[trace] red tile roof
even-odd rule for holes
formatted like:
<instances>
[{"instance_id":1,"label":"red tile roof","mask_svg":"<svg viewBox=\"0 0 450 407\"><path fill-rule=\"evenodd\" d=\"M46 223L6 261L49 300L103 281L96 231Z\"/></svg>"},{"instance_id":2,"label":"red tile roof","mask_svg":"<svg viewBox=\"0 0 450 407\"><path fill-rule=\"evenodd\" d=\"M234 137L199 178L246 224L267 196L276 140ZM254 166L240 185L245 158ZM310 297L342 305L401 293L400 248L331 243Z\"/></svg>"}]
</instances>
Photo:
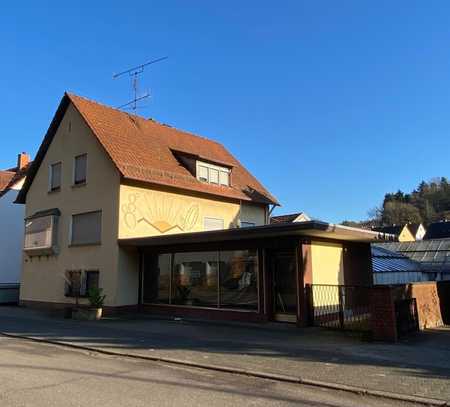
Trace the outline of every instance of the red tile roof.
<instances>
[{"instance_id":1,"label":"red tile roof","mask_svg":"<svg viewBox=\"0 0 450 407\"><path fill-rule=\"evenodd\" d=\"M31 166L31 162L21 169L15 168L10 169L2 171L0 171L0 198L4 195L10 190L12 186L18 182L27 175L27 172Z\"/></svg>"},{"instance_id":2,"label":"red tile roof","mask_svg":"<svg viewBox=\"0 0 450 407\"><path fill-rule=\"evenodd\" d=\"M0 171L0 192L1 192L9 185L10 181L14 178L15 174L15 172L9 171Z\"/></svg>"},{"instance_id":3,"label":"red tile roof","mask_svg":"<svg viewBox=\"0 0 450 407\"><path fill-rule=\"evenodd\" d=\"M126 179L168 186L230 198L267 204L278 204L277 200L219 143L157 122L153 120L135 116L76 95L66 93L54 118L36 158L36 171L69 103L73 103L121 174ZM174 152L181 152L211 162L225 165L232 168L231 187L212 185L201 182L184 166L175 157ZM26 193L33 179L30 175L21 195L19 194L18 201L25 200Z\"/></svg>"},{"instance_id":4,"label":"red tile roof","mask_svg":"<svg viewBox=\"0 0 450 407\"><path fill-rule=\"evenodd\" d=\"M270 219L270 223L272 224L287 223L291 223L295 221L302 213L309 221L309 217L303 212L298 212L300 213L287 214L283 215L273 216Z\"/></svg>"}]
</instances>

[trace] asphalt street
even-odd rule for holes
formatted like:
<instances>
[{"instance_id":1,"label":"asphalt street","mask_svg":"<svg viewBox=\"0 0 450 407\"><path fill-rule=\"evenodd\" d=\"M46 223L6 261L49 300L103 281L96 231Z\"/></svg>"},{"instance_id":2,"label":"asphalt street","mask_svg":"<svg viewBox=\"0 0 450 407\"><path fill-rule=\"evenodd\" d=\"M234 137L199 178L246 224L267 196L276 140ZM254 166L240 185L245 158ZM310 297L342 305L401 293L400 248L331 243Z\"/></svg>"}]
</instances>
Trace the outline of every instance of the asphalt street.
<instances>
[{"instance_id":1,"label":"asphalt street","mask_svg":"<svg viewBox=\"0 0 450 407\"><path fill-rule=\"evenodd\" d=\"M1 407L30 406L67 406L106 405L110 407L119 406L256 406L350 406L407 406L408 404L313 387L283 383L231 374L173 366L161 363L140 361L102 355L19 339L0 337L0 403Z\"/></svg>"}]
</instances>

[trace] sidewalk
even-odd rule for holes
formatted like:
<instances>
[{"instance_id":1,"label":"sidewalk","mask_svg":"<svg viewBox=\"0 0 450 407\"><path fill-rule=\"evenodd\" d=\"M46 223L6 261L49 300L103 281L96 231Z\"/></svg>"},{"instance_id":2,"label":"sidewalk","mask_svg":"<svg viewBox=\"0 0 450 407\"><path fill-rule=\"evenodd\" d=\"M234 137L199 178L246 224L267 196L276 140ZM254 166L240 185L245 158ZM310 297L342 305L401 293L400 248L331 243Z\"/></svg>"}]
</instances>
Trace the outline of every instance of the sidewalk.
<instances>
[{"instance_id":1,"label":"sidewalk","mask_svg":"<svg viewBox=\"0 0 450 407\"><path fill-rule=\"evenodd\" d=\"M305 379L329 382L375 390L412 395L450 401L450 328L430 330L396 344L366 343L357 338L341 333L314 328L300 329L293 326L280 324L250 324L202 322L141 317L133 319L106 319L96 322L65 320L27 309L15 307L0 307L0 333L19 335L116 352L124 352L128 354L175 359L269 373L300 377Z\"/></svg>"}]
</instances>

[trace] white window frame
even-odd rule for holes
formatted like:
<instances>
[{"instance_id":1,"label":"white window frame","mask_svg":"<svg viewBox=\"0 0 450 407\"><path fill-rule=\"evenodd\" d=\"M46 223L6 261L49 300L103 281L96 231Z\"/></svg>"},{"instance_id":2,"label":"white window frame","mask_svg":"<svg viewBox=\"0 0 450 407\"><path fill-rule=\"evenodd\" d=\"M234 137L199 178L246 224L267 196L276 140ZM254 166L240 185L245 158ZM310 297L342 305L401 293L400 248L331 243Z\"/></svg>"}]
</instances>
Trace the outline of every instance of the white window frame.
<instances>
[{"instance_id":1,"label":"white window frame","mask_svg":"<svg viewBox=\"0 0 450 407\"><path fill-rule=\"evenodd\" d=\"M73 158L72 175L72 186L82 186L87 184L88 180L88 170L89 162L88 153L80 153L82 154L78 154ZM86 156L86 165L85 178L84 182L77 183L75 182L76 166L76 162L77 158L82 156Z\"/></svg>"},{"instance_id":2,"label":"white window frame","mask_svg":"<svg viewBox=\"0 0 450 407\"><path fill-rule=\"evenodd\" d=\"M225 228L225 224L224 219L220 218L211 217L209 216L205 216L203 219L203 230L205 231L224 230ZM217 221L221 222L222 226L221 228L213 229L208 229L206 228L206 224L207 220L216 221Z\"/></svg>"},{"instance_id":3,"label":"white window frame","mask_svg":"<svg viewBox=\"0 0 450 407\"><path fill-rule=\"evenodd\" d=\"M60 190L62 186L62 163L61 161L57 161L48 165L48 192L55 192ZM60 184L58 188L52 189L53 177L53 166L58 165L56 164L60 164L61 171L60 176Z\"/></svg>"},{"instance_id":4,"label":"white window frame","mask_svg":"<svg viewBox=\"0 0 450 407\"><path fill-rule=\"evenodd\" d=\"M230 186L230 180L231 170L228 168L212 164L202 161L197 160L196 165L196 176L199 181L204 182L215 185ZM208 179L204 180L200 178L200 167L206 168L207 172L207 178ZM212 170L218 171L218 175L217 182L212 182L211 171ZM228 183L221 183L221 173L227 174L227 179Z\"/></svg>"}]
</instances>

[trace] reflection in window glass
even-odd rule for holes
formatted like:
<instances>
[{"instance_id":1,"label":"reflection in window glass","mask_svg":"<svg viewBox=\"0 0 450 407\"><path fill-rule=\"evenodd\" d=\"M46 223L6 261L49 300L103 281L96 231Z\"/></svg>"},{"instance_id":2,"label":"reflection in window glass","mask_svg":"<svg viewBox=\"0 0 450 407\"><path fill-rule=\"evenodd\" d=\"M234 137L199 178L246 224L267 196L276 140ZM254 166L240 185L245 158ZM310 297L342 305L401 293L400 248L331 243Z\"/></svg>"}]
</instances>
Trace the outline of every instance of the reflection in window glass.
<instances>
[{"instance_id":1,"label":"reflection in window glass","mask_svg":"<svg viewBox=\"0 0 450 407\"><path fill-rule=\"evenodd\" d=\"M195 253L176 253L174 257L174 262L172 282L172 304L176 304L198 306L217 307L218 293L218 289L217 285L218 281L218 256L217 252L197 252Z\"/></svg>"},{"instance_id":2,"label":"reflection in window glass","mask_svg":"<svg viewBox=\"0 0 450 407\"><path fill-rule=\"evenodd\" d=\"M257 272L258 268L257 259L257 250L238 250L234 251L220 251L220 307L225 308L235 308L256 310L258 307L258 295Z\"/></svg>"},{"instance_id":3,"label":"reflection in window glass","mask_svg":"<svg viewBox=\"0 0 450 407\"><path fill-rule=\"evenodd\" d=\"M171 265L171 254L161 254L157 256L146 256L144 259L144 299L143 297L144 303L159 303L168 304L169 302L170 285Z\"/></svg>"}]
</instances>

